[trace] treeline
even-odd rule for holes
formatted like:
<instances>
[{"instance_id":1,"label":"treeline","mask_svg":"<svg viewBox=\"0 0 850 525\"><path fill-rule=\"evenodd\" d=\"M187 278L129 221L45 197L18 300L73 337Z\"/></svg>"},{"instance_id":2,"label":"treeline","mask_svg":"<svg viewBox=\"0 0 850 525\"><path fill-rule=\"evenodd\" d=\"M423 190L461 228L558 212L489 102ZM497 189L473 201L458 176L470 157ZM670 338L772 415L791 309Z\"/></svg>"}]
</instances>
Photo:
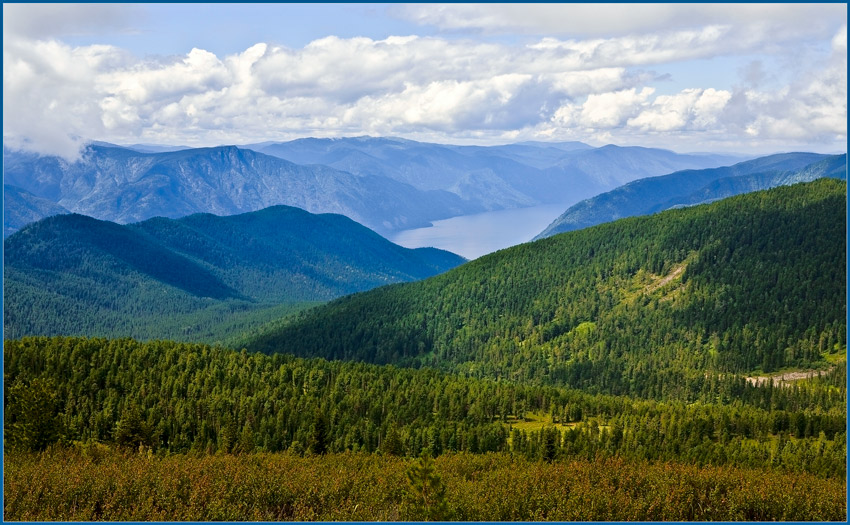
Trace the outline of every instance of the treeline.
<instances>
[{"instance_id":1,"label":"treeline","mask_svg":"<svg viewBox=\"0 0 850 525\"><path fill-rule=\"evenodd\" d=\"M160 456L130 452L55 450L6 456L4 467L4 518L13 521L57 520L162 521L397 521L402 520L525 521L844 521L846 517L846 482L844 478L822 479L803 474L786 474L754 469L688 466L676 463L596 458L547 463L504 454L447 454L429 462L413 462L396 457L348 453L303 457L290 454L227 455L195 457L187 455Z\"/></svg>"},{"instance_id":2,"label":"treeline","mask_svg":"<svg viewBox=\"0 0 850 525\"><path fill-rule=\"evenodd\" d=\"M715 374L766 373L788 367L825 367L825 356L842 352L846 345L846 182L829 179L738 196L715 203L614 222L514 247L481 258L439 276L421 282L391 286L346 297L305 313L299 320L246 342L249 350L409 366L428 366L472 376L569 386L587 391L659 399L697 400L713 387Z\"/></svg>"},{"instance_id":3,"label":"treeline","mask_svg":"<svg viewBox=\"0 0 850 525\"><path fill-rule=\"evenodd\" d=\"M194 344L54 337L4 342L6 442L11 449L42 449L54 443L96 442L134 449L141 447L160 453L235 453L291 451L296 454L359 451L408 456L437 455L449 452L512 452L536 459L591 457L599 454L631 458L770 467L836 477L846 472L846 389L833 385L844 367L836 367L831 374L796 387L744 386L753 399L766 402L765 409L747 403L719 404L644 401L609 395L594 395L568 389L462 377L427 369L413 369L246 353ZM569 430L529 428L525 419L532 414L542 414L554 424L574 426ZM551 442L549 451L538 445L549 430Z\"/></svg>"}]
</instances>

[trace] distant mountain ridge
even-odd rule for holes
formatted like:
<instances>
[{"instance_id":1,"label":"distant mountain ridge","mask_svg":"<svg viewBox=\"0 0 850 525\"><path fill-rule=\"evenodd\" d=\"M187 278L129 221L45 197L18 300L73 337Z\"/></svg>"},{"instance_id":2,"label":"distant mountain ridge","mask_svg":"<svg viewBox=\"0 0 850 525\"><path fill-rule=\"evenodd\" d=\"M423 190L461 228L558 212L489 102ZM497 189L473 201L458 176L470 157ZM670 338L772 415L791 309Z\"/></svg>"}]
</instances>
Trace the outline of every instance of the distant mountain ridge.
<instances>
[{"instance_id":1,"label":"distant mountain ridge","mask_svg":"<svg viewBox=\"0 0 850 525\"><path fill-rule=\"evenodd\" d=\"M69 334L170 338L184 339L196 333L195 326L210 322L212 314L224 320L235 312L244 317L256 310L286 304L321 301L391 283L416 280L439 273L464 262L462 257L436 249L405 249L346 217L333 214L314 215L298 208L278 206L226 218L202 213L178 219L156 218L135 224L121 225L76 214L53 216L30 225L4 240L5 336Z\"/></svg>"},{"instance_id":2,"label":"distant mountain ridge","mask_svg":"<svg viewBox=\"0 0 850 525\"><path fill-rule=\"evenodd\" d=\"M410 186L382 176L357 176L324 166L300 166L282 159L231 146L143 154L129 149L98 146L90 146L78 162L69 163L60 158L5 151L5 182L19 187L37 196L54 202L73 212L125 224L158 216L177 218L196 213L212 213L226 215L249 212L280 204L298 207L314 213L341 213L371 228L381 231L428 225L430 220L481 210L465 203L455 195L445 191L420 191Z\"/></svg>"},{"instance_id":3,"label":"distant mountain ridge","mask_svg":"<svg viewBox=\"0 0 850 525\"><path fill-rule=\"evenodd\" d=\"M672 208L709 202L739 194L800 182L807 182L823 177L846 179L846 154L832 156L810 153L790 153L767 156L739 163L732 166L701 170L689 170L634 181L576 204L567 210L534 239L540 239L563 232L575 230L626 217L649 214Z\"/></svg>"},{"instance_id":4,"label":"distant mountain ridge","mask_svg":"<svg viewBox=\"0 0 850 525\"><path fill-rule=\"evenodd\" d=\"M4 149L5 182L76 213L125 224L158 216L176 218L195 213L234 214L254 211L278 204L300 207L312 213L341 213L385 235L402 230L429 226L433 221L488 211L554 204L569 205L638 178L660 175L683 169L713 167L731 163L738 158L720 155L683 155L660 149L612 146L597 148L578 142L552 143L529 142L499 146L457 146L425 143L396 138L357 137L334 139L300 139L290 142L188 149L158 145L117 146L102 142L90 144L77 161L68 162L63 159ZM6 232L21 226L6 223Z\"/></svg>"},{"instance_id":5,"label":"distant mountain ridge","mask_svg":"<svg viewBox=\"0 0 850 525\"><path fill-rule=\"evenodd\" d=\"M528 142L498 146L460 146L424 143L394 138L355 137L331 139L306 138L282 143L257 145L256 150L301 164L323 164L356 174L380 174L422 189L445 189L488 210L553 203L573 202L637 178L664 174L687 168L716 167L739 159L722 155L684 155L665 150L635 147L604 146L596 148L580 142L554 143Z\"/></svg>"},{"instance_id":6,"label":"distant mountain ridge","mask_svg":"<svg viewBox=\"0 0 850 525\"><path fill-rule=\"evenodd\" d=\"M27 224L31 223L49 216L72 213L63 207L47 199L41 198L25 190L9 185L4 184L3 188L4 196L4 239Z\"/></svg>"}]
</instances>

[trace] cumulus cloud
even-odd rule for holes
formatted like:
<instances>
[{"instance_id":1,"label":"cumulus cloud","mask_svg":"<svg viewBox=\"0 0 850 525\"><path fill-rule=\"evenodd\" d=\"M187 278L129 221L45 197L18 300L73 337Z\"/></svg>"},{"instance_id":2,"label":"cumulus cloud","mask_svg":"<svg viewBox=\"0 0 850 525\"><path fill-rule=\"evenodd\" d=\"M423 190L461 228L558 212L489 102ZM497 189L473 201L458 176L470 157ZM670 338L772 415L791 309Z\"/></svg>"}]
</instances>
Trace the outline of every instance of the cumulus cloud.
<instances>
[{"instance_id":1,"label":"cumulus cloud","mask_svg":"<svg viewBox=\"0 0 850 525\"><path fill-rule=\"evenodd\" d=\"M123 52L108 46L92 46L74 49L55 41L35 41L22 44L4 45L4 113L4 144L11 147L22 147L44 153L55 153L72 158L88 137L104 132L100 114L100 91L96 80L99 71L123 63Z\"/></svg>"},{"instance_id":2,"label":"cumulus cloud","mask_svg":"<svg viewBox=\"0 0 850 525\"><path fill-rule=\"evenodd\" d=\"M846 26L821 37L820 45L787 76L794 81L768 89L759 81L767 75L759 61L742 74L742 84L734 89L693 85L674 93L660 93L651 84L659 76L651 70L668 63L724 55L765 53L785 37L767 38L771 24L762 23L747 33L712 6L705 25L669 29L651 34L632 34L587 39L547 37L520 44L437 37L395 36L382 39L325 37L295 49L261 42L237 54L222 56L197 48L181 56L140 59L110 45L72 47L46 35L81 27L76 22L42 33L30 27L4 36L4 144L73 157L86 139L203 145L289 139L304 136L399 135L440 141L546 139L640 142L641 137L653 136L669 147L672 137L721 137L735 145L742 138L808 141L846 137ZM562 6L522 8L537 14ZM660 6L677 17L682 7ZM777 14L766 17L775 25L781 17Z\"/></svg>"},{"instance_id":3,"label":"cumulus cloud","mask_svg":"<svg viewBox=\"0 0 850 525\"><path fill-rule=\"evenodd\" d=\"M687 89L676 95L659 96L636 116L627 122L629 126L648 131L667 131L687 129L708 129L717 124L720 113L725 107L731 97L731 92L710 88L705 90L701 89Z\"/></svg>"},{"instance_id":4,"label":"cumulus cloud","mask_svg":"<svg viewBox=\"0 0 850 525\"><path fill-rule=\"evenodd\" d=\"M583 104L571 104L563 106L556 111L553 120L561 126L577 126L588 129L607 129L621 126L626 120L636 114L654 92L653 88L646 87L639 91L634 88L613 92L589 95Z\"/></svg>"}]
</instances>

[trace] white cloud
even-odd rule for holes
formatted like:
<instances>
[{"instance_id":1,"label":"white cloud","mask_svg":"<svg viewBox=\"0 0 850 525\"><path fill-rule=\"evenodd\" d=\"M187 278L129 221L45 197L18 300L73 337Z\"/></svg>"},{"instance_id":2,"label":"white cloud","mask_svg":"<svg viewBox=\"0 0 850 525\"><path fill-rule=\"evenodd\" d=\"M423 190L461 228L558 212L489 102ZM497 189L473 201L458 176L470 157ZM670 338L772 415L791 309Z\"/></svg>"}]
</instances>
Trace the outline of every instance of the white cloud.
<instances>
[{"instance_id":1,"label":"white cloud","mask_svg":"<svg viewBox=\"0 0 850 525\"><path fill-rule=\"evenodd\" d=\"M107 46L92 46L74 49L55 41L37 41L4 45L4 73L3 94L4 144L10 147L23 147L44 153L54 153L73 158L86 139L103 132L100 111L101 100L96 80L98 70L122 64L126 57L120 50Z\"/></svg>"},{"instance_id":2,"label":"white cloud","mask_svg":"<svg viewBox=\"0 0 850 525\"><path fill-rule=\"evenodd\" d=\"M847 27L845 24L836 34L833 38L831 42L832 47L834 52L841 53L846 53L847 41Z\"/></svg>"},{"instance_id":3,"label":"white cloud","mask_svg":"<svg viewBox=\"0 0 850 525\"><path fill-rule=\"evenodd\" d=\"M744 87L734 94L723 118L730 123L730 129L742 128L747 135L768 139L782 139L818 142L846 141L847 127L847 71L846 26L843 26L831 40L831 56L807 64L805 69L796 73L791 83L773 91L764 91L754 87Z\"/></svg>"},{"instance_id":4,"label":"white cloud","mask_svg":"<svg viewBox=\"0 0 850 525\"><path fill-rule=\"evenodd\" d=\"M750 80L733 90L698 84L674 93L658 93L651 84L658 74L644 70L697 58L782 51L782 41L769 39L769 28L788 13L769 9L768 23L750 25L748 34L712 6L703 26L588 40L543 38L526 45L411 36L380 39L325 37L297 50L261 42L238 54L220 57L200 48L181 56L140 60L112 46L71 47L57 40L43 39L35 28L4 35L4 143L72 157L86 138L123 142L150 142L204 145L354 134L399 135L443 141L534 139L623 140L633 143L664 136L668 148L680 137L706 137L738 146L742 138L805 141L846 139L846 25L822 37L818 46L799 46L807 60L797 60L782 77L795 80L768 89L756 81L766 75L760 62L746 74ZM756 10L736 11L754 19ZM522 7L536 13L545 7Z\"/></svg>"},{"instance_id":5,"label":"white cloud","mask_svg":"<svg viewBox=\"0 0 850 525\"><path fill-rule=\"evenodd\" d=\"M677 95L666 95L657 97L653 102L636 116L627 122L628 126L647 131L668 131L688 129L708 129L717 124L719 116L731 97L731 92L710 88L705 90L699 89L687 89Z\"/></svg>"},{"instance_id":6,"label":"white cloud","mask_svg":"<svg viewBox=\"0 0 850 525\"><path fill-rule=\"evenodd\" d=\"M644 87L639 93L635 88L614 92L589 95L586 100L580 107L570 106L563 107L556 112L555 119L562 119L564 126L572 124L591 129L602 129L619 127L629 118L636 114L654 92L653 88Z\"/></svg>"}]
</instances>

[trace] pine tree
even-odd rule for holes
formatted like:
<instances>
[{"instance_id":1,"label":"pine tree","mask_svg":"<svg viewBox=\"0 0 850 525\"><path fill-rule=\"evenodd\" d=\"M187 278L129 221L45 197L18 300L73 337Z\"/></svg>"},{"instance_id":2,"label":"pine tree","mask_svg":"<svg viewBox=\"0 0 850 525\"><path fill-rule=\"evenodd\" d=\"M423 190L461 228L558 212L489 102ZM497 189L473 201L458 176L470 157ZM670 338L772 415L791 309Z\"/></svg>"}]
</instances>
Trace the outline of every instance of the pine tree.
<instances>
[{"instance_id":1,"label":"pine tree","mask_svg":"<svg viewBox=\"0 0 850 525\"><path fill-rule=\"evenodd\" d=\"M557 429L553 427L547 427L542 430L542 459L547 462L552 462L556 456L557 448L560 444L560 435Z\"/></svg>"},{"instance_id":2,"label":"pine tree","mask_svg":"<svg viewBox=\"0 0 850 525\"><path fill-rule=\"evenodd\" d=\"M318 455L322 455L326 453L328 449L327 437L328 431L328 426L325 417L321 412L317 411L314 421L313 430L309 446L311 452Z\"/></svg>"},{"instance_id":3,"label":"pine tree","mask_svg":"<svg viewBox=\"0 0 850 525\"><path fill-rule=\"evenodd\" d=\"M440 477L436 472L433 459L428 454L424 454L409 466L405 473L407 484L406 490L407 508L411 520L436 521L448 519L448 510L445 495L445 488Z\"/></svg>"},{"instance_id":4,"label":"pine tree","mask_svg":"<svg viewBox=\"0 0 850 525\"><path fill-rule=\"evenodd\" d=\"M249 422L246 422L242 430L239 440L239 448L241 452L246 454L251 453L255 450L255 443L254 438L253 431Z\"/></svg>"},{"instance_id":5,"label":"pine tree","mask_svg":"<svg viewBox=\"0 0 850 525\"><path fill-rule=\"evenodd\" d=\"M120 445L132 448L145 447L152 447L157 444L158 440L153 427L146 422L142 417L141 409L136 405L132 405L124 410L121 418L116 424L114 435L115 442Z\"/></svg>"},{"instance_id":6,"label":"pine tree","mask_svg":"<svg viewBox=\"0 0 850 525\"><path fill-rule=\"evenodd\" d=\"M390 426L381 448L383 452L390 455L401 456L404 452L404 447L394 426Z\"/></svg>"},{"instance_id":7,"label":"pine tree","mask_svg":"<svg viewBox=\"0 0 850 525\"><path fill-rule=\"evenodd\" d=\"M42 450L59 438L61 434L61 426L58 414L59 406L55 386L53 380L37 378L28 383L15 383L9 390L7 395L8 403L5 412L6 417L5 438L12 446L28 450Z\"/></svg>"}]
</instances>

